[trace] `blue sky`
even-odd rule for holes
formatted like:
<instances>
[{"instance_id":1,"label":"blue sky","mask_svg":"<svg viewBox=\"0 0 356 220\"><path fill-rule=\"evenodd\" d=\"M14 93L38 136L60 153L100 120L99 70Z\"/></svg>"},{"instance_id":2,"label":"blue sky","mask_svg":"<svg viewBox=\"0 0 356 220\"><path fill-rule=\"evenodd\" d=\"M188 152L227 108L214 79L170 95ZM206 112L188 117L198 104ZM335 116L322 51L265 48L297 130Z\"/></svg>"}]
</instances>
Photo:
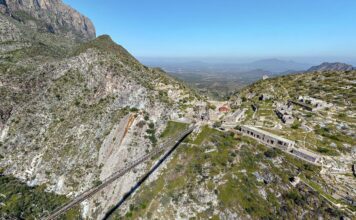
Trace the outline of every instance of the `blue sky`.
<instances>
[{"instance_id":1,"label":"blue sky","mask_svg":"<svg viewBox=\"0 0 356 220\"><path fill-rule=\"evenodd\" d=\"M356 0L350 0L124 0L103 0L99 1L89 0L64 0L64 2L86 15L94 22L98 35L109 34L118 43L124 46L134 55L140 57L194 57L243 58L269 58L273 57L303 59L311 58L330 59L338 59L342 61L356 61Z\"/></svg>"}]
</instances>

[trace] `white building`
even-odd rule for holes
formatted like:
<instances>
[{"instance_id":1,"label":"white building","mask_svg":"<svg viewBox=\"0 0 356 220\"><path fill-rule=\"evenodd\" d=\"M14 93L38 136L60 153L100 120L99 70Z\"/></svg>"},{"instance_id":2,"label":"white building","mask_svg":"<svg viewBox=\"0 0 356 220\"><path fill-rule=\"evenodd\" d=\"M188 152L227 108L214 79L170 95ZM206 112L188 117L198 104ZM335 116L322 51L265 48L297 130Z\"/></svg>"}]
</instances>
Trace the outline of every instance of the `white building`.
<instances>
[{"instance_id":1,"label":"white building","mask_svg":"<svg viewBox=\"0 0 356 220\"><path fill-rule=\"evenodd\" d=\"M265 144L270 147L278 148L286 152L303 160L315 164L313 165L317 165L320 161L321 157L318 155L308 150L295 147L295 142L260 129L252 126L247 125L243 125L242 127L241 125L241 132Z\"/></svg>"},{"instance_id":2,"label":"white building","mask_svg":"<svg viewBox=\"0 0 356 220\"><path fill-rule=\"evenodd\" d=\"M305 149L297 148L293 148L291 151L291 153L297 156L302 159L306 160L313 163L317 163L320 159L320 156L316 154Z\"/></svg>"},{"instance_id":3,"label":"white building","mask_svg":"<svg viewBox=\"0 0 356 220\"><path fill-rule=\"evenodd\" d=\"M286 151L288 151L295 146L295 142L284 138L265 131L252 126L247 125L243 125L242 127L241 125L241 132L248 135L249 136L254 138L271 147L275 147Z\"/></svg>"}]
</instances>

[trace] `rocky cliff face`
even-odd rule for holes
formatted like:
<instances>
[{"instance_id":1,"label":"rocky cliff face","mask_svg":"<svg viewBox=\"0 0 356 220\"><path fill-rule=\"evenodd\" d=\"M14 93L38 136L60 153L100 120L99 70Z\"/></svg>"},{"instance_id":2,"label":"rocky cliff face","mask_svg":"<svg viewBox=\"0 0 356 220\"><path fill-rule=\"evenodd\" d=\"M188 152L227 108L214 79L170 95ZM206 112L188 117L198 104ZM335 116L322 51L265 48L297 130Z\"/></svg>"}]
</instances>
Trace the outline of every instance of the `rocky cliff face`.
<instances>
[{"instance_id":1,"label":"rocky cliff face","mask_svg":"<svg viewBox=\"0 0 356 220\"><path fill-rule=\"evenodd\" d=\"M69 36L78 38L84 40L89 40L95 38L95 27L89 19L70 7L66 5L60 0L2 0L0 3L0 12L12 17L17 20L39 30L54 33L64 33Z\"/></svg>"}]
</instances>

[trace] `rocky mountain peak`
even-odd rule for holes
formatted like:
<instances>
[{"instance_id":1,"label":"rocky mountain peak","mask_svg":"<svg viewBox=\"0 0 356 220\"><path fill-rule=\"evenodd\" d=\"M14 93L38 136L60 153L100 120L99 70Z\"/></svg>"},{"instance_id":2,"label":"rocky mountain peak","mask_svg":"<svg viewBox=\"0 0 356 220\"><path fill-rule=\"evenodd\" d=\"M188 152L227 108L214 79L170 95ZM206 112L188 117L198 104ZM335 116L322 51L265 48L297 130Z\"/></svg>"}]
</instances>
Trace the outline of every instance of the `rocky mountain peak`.
<instances>
[{"instance_id":1,"label":"rocky mountain peak","mask_svg":"<svg viewBox=\"0 0 356 220\"><path fill-rule=\"evenodd\" d=\"M34 20L35 22L35 27L40 30L44 30L53 33L61 33L66 35L84 40L89 40L95 38L96 34L94 25L89 19L70 7L66 5L60 0L0 0L0 11L1 13L12 17L20 22L34 26Z\"/></svg>"}]
</instances>

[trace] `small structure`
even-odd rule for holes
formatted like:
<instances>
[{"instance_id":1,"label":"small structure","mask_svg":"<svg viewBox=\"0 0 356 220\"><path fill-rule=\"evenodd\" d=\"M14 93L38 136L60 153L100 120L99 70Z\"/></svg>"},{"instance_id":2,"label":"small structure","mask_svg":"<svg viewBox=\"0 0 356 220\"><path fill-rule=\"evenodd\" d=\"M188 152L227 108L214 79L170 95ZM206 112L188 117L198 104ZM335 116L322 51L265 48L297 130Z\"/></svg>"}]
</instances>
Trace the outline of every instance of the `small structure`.
<instances>
[{"instance_id":1,"label":"small structure","mask_svg":"<svg viewBox=\"0 0 356 220\"><path fill-rule=\"evenodd\" d=\"M249 125L244 125L242 126L241 127L241 132L262 142L267 145L271 147L274 147L287 151L294 147L295 143L295 142L276 135Z\"/></svg>"},{"instance_id":2,"label":"small structure","mask_svg":"<svg viewBox=\"0 0 356 220\"><path fill-rule=\"evenodd\" d=\"M333 106L333 104L325 102L325 101L317 99L307 96L299 96L297 101L289 101L300 106L309 111L316 111L331 107Z\"/></svg>"},{"instance_id":3,"label":"small structure","mask_svg":"<svg viewBox=\"0 0 356 220\"><path fill-rule=\"evenodd\" d=\"M287 105L281 104L277 104L277 108L276 108L275 112L280 119L281 119L283 123L288 124L292 124L294 121L294 117L292 115L292 109L293 107L291 103L289 101Z\"/></svg>"},{"instance_id":4,"label":"small structure","mask_svg":"<svg viewBox=\"0 0 356 220\"><path fill-rule=\"evenodd\" d=\"M317 163L320 159L321 158L317 155L305 149L297 148L293 148L291 151L291 153L297 156L302 159L306 160L313 163Z\"/></svg>"},{"instance_id":5,"label":"small structure","mask_svg":"<svg viewBox=\"0 0 356 220\"><path fill-rule=\"evenodd\" d=\"M259 100L262 101L271 100L273 97L273 95L267 94L262 94L259 96Z\"/></svg>"},{"instance_id":6,"label":"small structure","mask_svg":"<svg viewBox=\"0 0 356 220\"><path fill-rule=\"evenodd\" d=\"M228 113L230 110L230 108L226 105L219 107L218 110L220 113Z\"/></svg>"},{"instance_id":7,"label":"small structure","mask_svg":"<svg viewBox=\"0 0 356 220\"><path fill-rule=\"evenodd\" d=\"M265 80L269 78L269 76L267 75L263 75L262 79Z\"/></svg>"},{"instance_id":8,"label":"small structure","mask_svg":"<svg viewBox=\"0 0 356 220\"><path fill-rule=\"evenodd\" d=\"M229 127L234 128L238 123L244 117L245 113L248 110L245 108L243 109L239 109L236 111L232 113L229 113L224 119L223 123L225 127Z\"/></svg>"}]
</instances>

